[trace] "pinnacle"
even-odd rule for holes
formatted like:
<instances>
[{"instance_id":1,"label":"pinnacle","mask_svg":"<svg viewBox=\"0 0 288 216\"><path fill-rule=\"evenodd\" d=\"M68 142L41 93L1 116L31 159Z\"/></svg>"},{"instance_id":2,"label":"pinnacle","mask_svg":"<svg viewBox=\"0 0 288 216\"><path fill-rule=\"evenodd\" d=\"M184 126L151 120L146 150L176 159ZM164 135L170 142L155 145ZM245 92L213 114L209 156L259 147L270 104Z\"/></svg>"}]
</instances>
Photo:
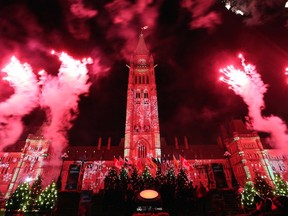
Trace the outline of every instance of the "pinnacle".
<instances>
[{"instance_id":1,"label":"pinnacle","mask_svg":"<svg viewBox=\"0 0 288 216\"><path fill-rule=\"evenodd\" d=\"M134 53L137 55L145 55L149 54L149 51L146 46L142 32L139 37L138 45L137 46Z\"/></svg>"}]
</instances>

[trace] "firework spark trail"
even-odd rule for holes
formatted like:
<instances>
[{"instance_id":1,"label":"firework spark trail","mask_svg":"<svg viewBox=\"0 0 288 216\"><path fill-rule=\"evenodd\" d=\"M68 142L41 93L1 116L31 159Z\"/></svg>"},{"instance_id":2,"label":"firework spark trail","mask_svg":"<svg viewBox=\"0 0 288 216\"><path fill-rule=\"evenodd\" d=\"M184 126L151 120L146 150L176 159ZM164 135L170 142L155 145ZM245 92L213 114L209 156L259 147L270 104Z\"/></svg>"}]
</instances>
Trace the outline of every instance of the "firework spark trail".
<instances>
[{"instance_id":1,"label":"firework spark trail","mask_svg":"<svg viewBox=\"0 0 288 216\"><path fill-rule=\"evenodd\" d=\"M28 63L21 64L20 62L16 57L12 57L10 63L1 71L6 72L7 76L3 78L8 81L13 88L14 86L14 94L4 102L0 103L0 151L8 145L13 144L17 141L20 136L22 132L23 128L21 120L23 116L30 113L34 108L38 106L39 100L39 90L36 77Z\"/></svg>"},{"instance_id":2,"label":"firework spark trail","mask_svg":"<svg viewBox=\"0 0 288 216\"><path fill-rule=\"evenodd\" d=\"M52 149L51 158L49 165L58 166L61 162L62 150L68 145L67 132L71 127L72 125L71 121L76 118L78 111L78 103L80 95L88 93L91 83L88 82L88 71L85 65L93 63L91 59L84 59L81 61L74 59L65 53L63 52L57 54L57 55L62 63L57 77L48 75L42 70L40 76L41 74L42 93L41 104L46 110L48 121L43 131L45 138L50 140Z\"/></svg>"},{"instance_id":3,"label":"firework spark trail","mask_svg":"<svg viewBox=\"0 0 288 216\"><path fill-rule=\"evenodd\" d=\"M229 66L219 71L225 76L220 77L220 80L228 84L231 89L238 95L241 96L248 107L248 114L252 119L252 125L255 130L267 132L271 134L272 141L275 147L285 149L288 143L288 137L286 133L287 127L283 121L283 120L276 116L263 117L261 112L265 107L264 99L264 95L267 91L267 86L262 80L260 76L257 72L255 66L250 64L246 64L244 57L240 54L239 56L244 70L236 69L232 66Z\"/></svg>"}]
</instances>

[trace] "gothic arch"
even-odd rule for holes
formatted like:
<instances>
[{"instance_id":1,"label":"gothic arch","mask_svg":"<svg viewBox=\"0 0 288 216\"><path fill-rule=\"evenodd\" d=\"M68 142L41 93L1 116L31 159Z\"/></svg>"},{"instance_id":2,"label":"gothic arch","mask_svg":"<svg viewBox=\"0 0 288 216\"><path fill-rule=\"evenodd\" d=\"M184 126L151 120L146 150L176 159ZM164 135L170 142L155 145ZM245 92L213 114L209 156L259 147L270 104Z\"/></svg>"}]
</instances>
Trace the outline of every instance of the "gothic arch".
<instances>
[{"instance_id":1,"label":"gothic arch","mask_svg":"<svg viewBox=\"0 0 288 216\"><path fill-rule=\"evenodd\" d=\"M137 157L140 158L146 158L148 151L149 147L150 149L149 143L146 139L142 138L138 140L136 145L137 147Z\"/></svg>"}]
</instances>

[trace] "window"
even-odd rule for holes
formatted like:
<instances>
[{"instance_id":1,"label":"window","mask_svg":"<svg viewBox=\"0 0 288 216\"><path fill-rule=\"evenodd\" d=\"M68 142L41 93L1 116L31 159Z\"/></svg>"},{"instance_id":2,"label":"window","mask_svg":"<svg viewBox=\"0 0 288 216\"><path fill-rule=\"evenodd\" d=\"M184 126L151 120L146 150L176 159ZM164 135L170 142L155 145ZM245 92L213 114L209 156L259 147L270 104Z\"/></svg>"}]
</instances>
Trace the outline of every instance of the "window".
<instances>
[{"instance_id":1,"label":"window","mask_svg":"<svg viewBox=\"0 0 288 216\"><path fill-rule=\"evenodd\" d=\"M135 125L134 128L134 132L140 132L141 128L141 126L139 125Z\"/></svg>"},{"instance_id":2,"label":"window","mask_svg":"<svg viewBox=\"0 0 288 216\"><path fill-rule=\"evenodd\" d=\"M138 147L138 158L146 158L147 153L146 148L144 144L140 144Z\"/></svg>"}]
</instances>

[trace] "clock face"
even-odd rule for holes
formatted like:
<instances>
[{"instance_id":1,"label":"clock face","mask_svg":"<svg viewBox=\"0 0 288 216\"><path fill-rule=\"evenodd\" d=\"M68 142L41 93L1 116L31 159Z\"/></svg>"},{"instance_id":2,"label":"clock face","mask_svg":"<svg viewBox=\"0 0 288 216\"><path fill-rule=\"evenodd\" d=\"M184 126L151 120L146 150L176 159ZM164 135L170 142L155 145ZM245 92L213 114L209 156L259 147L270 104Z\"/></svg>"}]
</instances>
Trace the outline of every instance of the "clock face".
<instances>
[{"instance_id":1,"label":"clock face","mask_svg":"<svg viewBox=\"0 0 288 216\"><path fill-rule=\"evenodd\" d=\"M137 63L141 65L145 65L146 64L146 60L142 58L138 59Z\"/></svg>"}]
</instances>

